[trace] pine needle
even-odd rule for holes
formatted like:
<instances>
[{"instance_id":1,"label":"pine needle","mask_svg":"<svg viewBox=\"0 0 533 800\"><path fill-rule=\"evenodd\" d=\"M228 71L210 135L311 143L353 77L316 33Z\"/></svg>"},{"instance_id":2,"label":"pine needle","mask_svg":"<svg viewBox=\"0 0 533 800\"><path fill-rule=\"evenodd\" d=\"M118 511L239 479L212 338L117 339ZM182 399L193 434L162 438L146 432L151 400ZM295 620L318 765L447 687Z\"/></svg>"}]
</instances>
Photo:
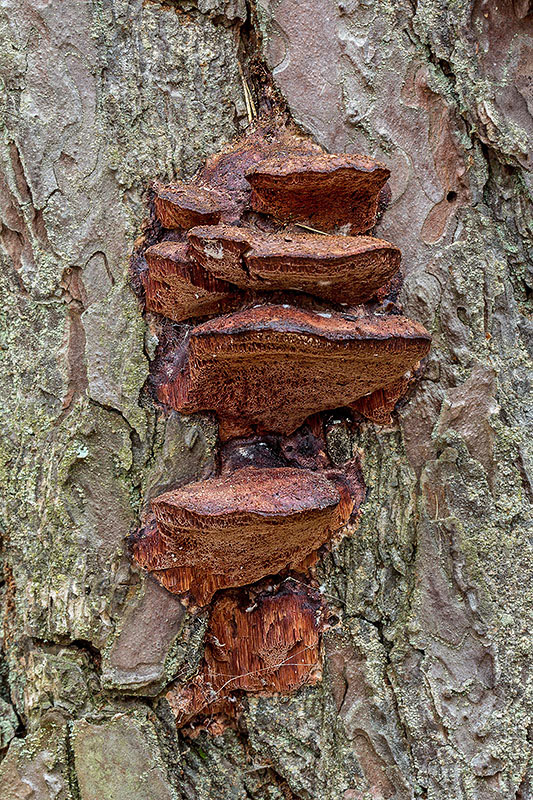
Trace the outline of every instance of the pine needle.
<instances>
[{"instance_id":1,"label":"pine needle","mask_svg":"<svg viewBox=\"0 0 533 800\"><path fill-rule=\"evenodd\" d=\"M295 226L315 233L323 235L328 235L326 232L319 230L301 223L294 223Z\"/></svg>"},{"instance_id":2,"label":"pine needle","mask_svg":"<svg viewBox=\"0 0 533 800\"><path fill-rule=\"evenodd\" d=\"M238 61L238 67L243 87L244 96L246 107L249 124L251 124L257 115L257 111L255 105L252 94L245 78L241 64Z\"/></svg>"}]
</instances>

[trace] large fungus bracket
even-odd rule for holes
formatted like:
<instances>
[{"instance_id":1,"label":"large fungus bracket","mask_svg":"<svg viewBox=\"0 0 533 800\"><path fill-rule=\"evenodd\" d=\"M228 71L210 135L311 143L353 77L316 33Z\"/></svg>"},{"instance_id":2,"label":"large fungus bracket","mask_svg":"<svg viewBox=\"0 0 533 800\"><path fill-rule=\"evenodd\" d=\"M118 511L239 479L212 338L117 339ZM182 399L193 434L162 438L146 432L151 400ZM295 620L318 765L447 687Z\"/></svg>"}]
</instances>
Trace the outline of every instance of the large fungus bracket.
<instances>
[{"instance_id":1,"label":"large fungus bracket","mask_svg":"<svg viewBox=\"0 0 533 800\"><path fill-rule=\"evenodd\" d=\"M401 316L361 316L356 318L334 312L325 313L275 305L262 305L211 320L192 329L180 352L178 369L162 374L156 385L157 398L163 405L186 413L213 410L218 413L221 439L245 435L253 431L290 434L314 413L349 405L365 395L395 383L428 353L430 338L422 326Z\"/></svg>"}]
</instances>

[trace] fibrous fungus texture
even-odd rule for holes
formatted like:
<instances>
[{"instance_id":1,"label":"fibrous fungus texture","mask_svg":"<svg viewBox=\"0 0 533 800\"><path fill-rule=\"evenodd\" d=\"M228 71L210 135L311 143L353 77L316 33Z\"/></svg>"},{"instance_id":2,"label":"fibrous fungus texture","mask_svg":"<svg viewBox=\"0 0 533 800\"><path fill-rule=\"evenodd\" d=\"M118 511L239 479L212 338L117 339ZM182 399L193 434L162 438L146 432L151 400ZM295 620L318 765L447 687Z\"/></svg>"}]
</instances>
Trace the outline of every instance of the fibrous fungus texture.
<instances>
[{"instance_id":1,"label":"fibrous fungus texture","mask_svg":"<svg viewBox=\"0 0 533 800\"><path fill-rule=\"evenodd\" d=\"M399 272L400 250L389 243L370 236L344 236L369 230L374 224L388 171L382 164L362 156L326 154L315 144L284 128L277 130L267 124L222 153L212 156L193 181L153 185L151 204L153 217L150 232L141 242L133 261L138 274L134 282L143 293L147 310L178 321L212 316L257 301L272 300L272 292L290 294L282 300L297 303L305 294L339 306L355 306L370 299Z\"/></svg>"},{"instance_id":2,"label":"fibrous fungus texture","mask_svg":"<svg viewBox=\"0 0 533 800\"><path fill-rule=\"evenodd\" d=\"M251 206L256 211L266 213L282 220L304 222L326 231L341 229L346 233L353 235L366 232L375 225L379 195L391 173L386 166L369 158L357 155L319 153L315 155L297 155L287 158L276 155L261 161L247 171L246 176L252 187Z\"/></svg>"},{"instance_id":3,"label":"fibrous fungus texture","mask_svg":"<svg viewBox=\"0 0 533 800\"><path fill-rule=\"evenodd\" d=\"M378 289L393 277L400 267L401 252L386 241L367 236L352 237L335 235L329 236L301 231L293 233L273 232L265 233L245 226L216 225L192 228L188 233L189 249L192 257L212 275L242 288L260 291L265 289L304 292L333 302L357 305L370 299Z\"/></svg>"},{"instance_id":4,"label":"fibrous fungus texture","mask_svg":"<svg viewBox=\"0 0 533 800\"><path fill-rule=\"evenodd\" d=\"M171 591L181 594L189 593L199 605L207 604L217 589L243 586L285 569L300 569L306 559L334 536L358 509L363 495L363 481L347 477L339 470L321 472L295 468L263 468L247 467L229 474L190 484L157 497L152 503L155 520L135 541L133 548L137 560L153 572L162 584Z\"/></svg>"},{"instance_id":5,"label":"fibrous fungus texture","mask_svg":"<svg viewBox=\"0 0 533 800\"><path fill-rule=\"evenodd\" d=\"M263 305L214 319L193 328L172 362L162 365L156 384L157 398L165 406L187 413L214 409L220 421L220 437L224 439L254 431L290 434L314 413L351 404L361 397L396 382L429 351L430 337L422 326L404 317L367 315L355 317L335 312L319 312L278 305Z\"/></svg>"},{"instance_id":6,"label":"fibrous fungus texture","mask_svg":"<svg viewBox=\"0 0 533 800\"><path fill-rule=\"evenodd\" d=\"M214 188L184 184L177 184L170 186L155 184L154 189L154 202L156 214L163 227L187 229L196 225L209 224L216 224L229 209L232 201L228 195Z\"/></svg>"},{"instance_id":7,"label":"fibrous fungus texture","mask_svg":"<svg viewBox=\"0 0 533 800\"><path fill-rule=\"evenodd\" d=\"M240 594L228 593L217 598L210 612L203 663L196 677L186 684L176 684L168 692L166 696L179 724L184 724L197 717L217 715L233 716L239 692L262 694L293 691L304 684L316 683L320 678L319 651L320 634L325 622L324 615L325 611L320 594L301 584L289 580L272 591L259 590Z\"/></svg>"},{"instance_id":8,"label":"fibrous fungus texture","mask_svg":"<svg viewBox=\"0 0 533 800\"><path fill-rule=\"evenodd\" d=\"M211 316L243 305L244 296L226 281L218 279L188 257L186 244L173 241L164 241L153 245L144 252L148 268L143 274L143 280L147 310L160 314L178 322L188 319L192 316L198 317Z\"/></svg>"},{"instance_id":9,"label":"fibrous fungus texture","mask_svg":"<svg viewBox=\"0 0 533 800\"><path fill-rule=\"evenodd\" d=\"M152 185L149 220L132 257L132 283L143 302L154 338L159 342L147 385L147 396L162 413L215 412L221 442L214 476L160 494L143 513L142 525L131 541L135 561L192 608L210 606L203 663L193 681L173 686L166 697L180 724L193 725L196 717L234 717L241 692L267 693L291 691L320 678L319 651L325 608L313 584L313 568L319 554L355 528L365 491L358 456L333 466L324 435L333 418L324 414L344 407L352 426L363 418L388 425L396 402L405 394L430 346L430 334L419 324L401 315L395 299L401 286L400 249L373 235L373 229L390 196L387 167L373 159L353 154L328 154L275 116L257 123L252 133L209 159L192 181Z\"/></svg>"}]
</instances>

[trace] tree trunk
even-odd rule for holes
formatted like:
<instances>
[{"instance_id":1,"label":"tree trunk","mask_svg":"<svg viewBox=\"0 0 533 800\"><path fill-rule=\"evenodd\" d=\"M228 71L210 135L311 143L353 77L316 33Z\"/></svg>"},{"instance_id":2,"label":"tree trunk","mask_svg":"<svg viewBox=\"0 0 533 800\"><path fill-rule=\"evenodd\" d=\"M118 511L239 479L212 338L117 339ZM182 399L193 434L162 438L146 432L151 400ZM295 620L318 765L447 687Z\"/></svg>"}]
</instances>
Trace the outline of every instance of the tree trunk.
<instances>
[{"instance_id":1,"label":"tree trunk","mask_svg":"<svg viewBox=\"0 0 533 800\"><path fill-rule=\"evenodd\" d=\"M528 0L260 0L256 9L239 0L101 0L4 0L0 17L2 81L1 340L2 607L3 639L0 664L0 800L283 800L408 800L525 800L533 796L529 766L532 680L531 505L533 498L531 414L531 178L533 7ZM340 426L332 434L343 453L362 452L368 495L359 528L319 563L317 575L324 595L341 621L323 636L323 679L289 696L248 697L238 728L192 738L177 731L163 694L172 679L193 675L203 653L204 617L187 613L177 599L139 572L130 559L125 539L137 522L141 503L163 488L206 477L213 467L217 428L206 416L161 418L139 398L155 348L128 283L128 257L145 213L144 191L152 178L186 177L248 125L242 76L262 61L296 123L330 151L362 152L385 162L392 170L392 200L375 233L402 248L405 281L401 299L406 313L430 329L434 344L423 376L388 427L364 423L351 436Z\"/></svg>"}]
</instances>

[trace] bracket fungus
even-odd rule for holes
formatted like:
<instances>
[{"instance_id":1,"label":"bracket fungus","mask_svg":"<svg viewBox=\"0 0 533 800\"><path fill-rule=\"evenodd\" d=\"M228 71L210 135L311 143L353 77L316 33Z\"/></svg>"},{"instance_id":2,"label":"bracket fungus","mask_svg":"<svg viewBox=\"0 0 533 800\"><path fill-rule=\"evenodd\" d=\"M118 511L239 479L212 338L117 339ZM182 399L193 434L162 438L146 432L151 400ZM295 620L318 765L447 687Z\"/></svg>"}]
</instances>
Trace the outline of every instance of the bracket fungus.
<instances>
[{"instance_id":1,"label":"bracket fungus","mask_svg":"<svg viewBox=\"0 0 533 800\"><path fill-rule=\"evenodd\" d=\"M246 467L233 473L190 484L157 497L151 502L156 521L133 542L134 556L141 565L154 573L156 578L174 593L189 593L199 605L206 605L217 589L247 585L285 569L297 569L307 557L335 535L357 511L363 495L363 481L335 470L320 472L294 468L264 468Z\"/></svg>"},{"instance_id":2,"label":"bracket fungus","mask_svg":"<svg viewBox=\"0 0 533 800\"><path fill-rule=\"evenodd\" d=\"M199 318L209 316L236 308L243 304L244 295L228 282L218 279L187 257L187 245L174 241L163 241L149 247L144 254L148 267L143 276L145 295L146 309L178 322L191 318Z\"/></svg>"},{"instance_id":3,"label":"bracket fungus","mask_svg":"<svg viewBox=\"0 0 533 800\"><path fill-rule=\"evenodd\" d=\"M220 597L214 602L209 618L203 662L197 676L184 685L175 684L167 693L166 697L179 725L185 724L195 717L212 717L215 713L233 717L235 709L235 694L241 691L258 694L294 691L303 685L316 683L320 678L319 653L320 634L324 626L324 608L319 594L300 584L287 581L273 592L262 591L239 595L232 593Z\"/></svg>"},{"instance_id":4,"label":"bracket fungus","mask_svg":"<svg viewBox=\"0 0 533 800\"><path fill-rule=\"evenodd\" d=\"M317 412L349 405L361 397L397 381L428 353L430 342L429 334L421 325L404 317L369 315L354 317L336 312L320 313L287 306L267 305L255 307L214 319L193 328L175 361L175 366L162 367L155 383L157 398L163 405L185 413L212 410L218 414L221 439L244 435L255 430L289 434L302 424L307 417Z\"/></svg>"},{"instance_id":5,"label":"bracket fungus","mask_svg":"<svg viewBox=\"0 0 533 800\"><path fill-rule=\"evenodd\" d=\"M169 185L154 184L154 205L156 216L163 227L169 229L187 229L196 225L209 224L216 224L231 207L231 200L229 196L217 189L193 184L178 183Z\"/></svg>"},{"instance_id":6,"label":"bracket fungus","mask_svg":"<svg viewBox=\"0 0 533 800\"><path fill-rule=\"evenodd\" d=\"M375 225L378 208L379 195L390 175L389 169L384 165L370 158L358 155L320 153L280 157L276 155L259 162L247 171L246 176L252 187L251 205L254 211L265 213L285 221L307 222L314 227L328 231L339 229L352 235L366 232Z\"/></svg>"},{"instance_id":7,"label":"bracket fungus","mask_svg":"<svg viewBox=\"0 0 533 800\"><path fill-rule=\"evenodd\" d=\"M367 236L348 237L335 235L325 236L319 234L280 232L265 233L248 227L222 225L195 227L188 232L191 256L215 277L227 281L245 289L264 290L265 288L305 292L335 303L357 305L368 300L395 275L400 266L401 255L399 249L384 240Z\"/></svg>"},{"instance_id":8,"label":"bracket fungus","mask_svg":"<svg viewBox=\"0 0 533 800\"><path fill-rule=\"evenodd\" d=\"M429 351L431 336L421 325L400 315L395 303L401 284L400 249L369 234L390 198L388 167L364 156L328 153L290 128L274 114L257 122L253 132L209 159L191 182L152 186L149 221L135 247L131 265L132 285L144 300L157 349L151 364L147 395L165 411L216 412L219 424L218 476L186 485L156 497L131 543L134 559L170 591L199 607L211 604L204 658L196 678L169 691L167 698L181 725L203 715L233 716L239 692L288 692L320 678L319 651L325 609L317 592L304 584L321 548L351 531L366 493L358 457L333 468L325 412L345 407L351 425L358 424L359 415L386 425L396 402L407 390L409 378Z\"/></svg>"},{"instance_id":9,"label":"bracket fungus","mask_svg":"<svg viewBox=\"0 0 533 800\"><path fill-rule=\"evenodd\" d=\"M251 186L246 173L255 165L269 157L276 156L281 159L301 155L316 155L324 152L321 147L309 139L283 125L278 125L276 121L270 122L264 119L255 129L220 152L209 157L194 180L200 185L214 187L231 197L233 207L224 220L228 222L237 220L248 214L251 208Z\"/></svg>"}]
</instances>

